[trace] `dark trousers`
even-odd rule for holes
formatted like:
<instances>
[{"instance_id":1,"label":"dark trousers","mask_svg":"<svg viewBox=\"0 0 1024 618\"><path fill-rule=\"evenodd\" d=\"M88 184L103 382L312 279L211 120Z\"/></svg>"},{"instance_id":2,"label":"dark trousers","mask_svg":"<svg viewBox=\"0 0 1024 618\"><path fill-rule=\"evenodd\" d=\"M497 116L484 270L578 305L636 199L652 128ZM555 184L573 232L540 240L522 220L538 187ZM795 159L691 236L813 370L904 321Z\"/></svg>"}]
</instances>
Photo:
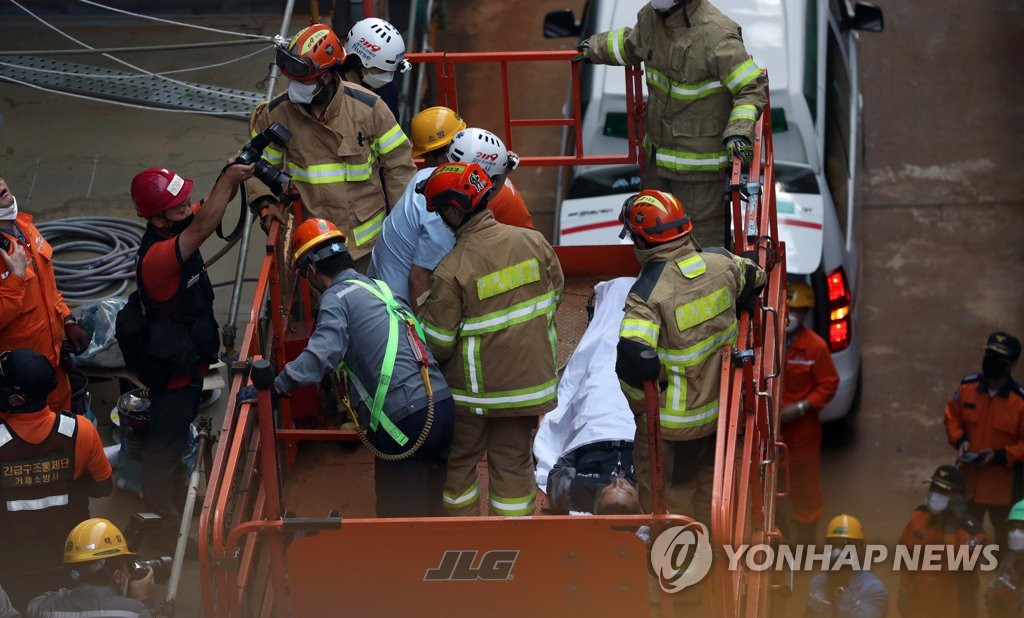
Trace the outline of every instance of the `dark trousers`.
<instances>
[{"instance_id":1,"label":"dark trousers","mask_svg":"<svg viewBox=\"0 0 1024 618\"><path fill-rule=\"evenodd\" d=\"M143 493L148 509L162 517L160 529L149 534L151 546L166 551L173 551L179 529L187 486L186 468L182 460L188 441L191 424L197 415L202 390L201 383L197 382L184 387L164 391L151 397L148 436L143 453L143 472L142 477Z\"/></svg>"},{"instance_id":2,"label":"dark trousers","mask_svg":"<svg viewBox=\"0 0 1024 618\"><path fill-rule=\"evenodd\" d=\"M401 517L444 517L443 494L454 423L454 402L450 396L435 403L433 424L425 441L411 458L400 461L387 461L379 458L375 459L376 512L378 517L386 518ZM371 440L380 451L389 454L403 453L412 446L421 434L427 416L425 407L395 424L410 440L405 446L399 446L380 428L371 435Z\"/></svg>"},{"instance_id":3,"label":"dark trousers","mask_svg":"<svg viewBox=\"0 0 1024 618\"><path fill-rule=\"evenodd\" d=\"M1008 530L1007 519L1010 509L1010 505L997 505L979 504L972 501L968 501L968 511L972 517L976 518L979 524L984 526L984 517L987 512L994 530L995 538L986 538L986 542L990 544L997 544L1002 547L1006 547Z\"/></svg>"}]
</instances>

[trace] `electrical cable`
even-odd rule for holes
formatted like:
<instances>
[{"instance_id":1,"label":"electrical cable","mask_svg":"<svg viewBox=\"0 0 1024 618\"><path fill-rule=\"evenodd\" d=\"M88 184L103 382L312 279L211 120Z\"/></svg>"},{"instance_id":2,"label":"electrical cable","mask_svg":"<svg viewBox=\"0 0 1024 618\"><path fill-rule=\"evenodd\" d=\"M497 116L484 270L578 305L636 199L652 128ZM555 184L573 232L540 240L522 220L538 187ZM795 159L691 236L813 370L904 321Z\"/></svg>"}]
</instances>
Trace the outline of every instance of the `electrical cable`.
<instances>
[{"instance_id":1,"label":"electrical cable","mask_svg":"<svg viewBox=\"0 0 1024 618\"><path fill-rule=\"evenodd\" d=\"M135 259L145 227L143 221L112 217L93 216L89 217L73 217L37 223L36 228L53 247L53 266L58 287L66 301L74 303L85 301L100 295L105 297L121 295L135 279ZM68 252L87 252L95 255L85 259L63 259L58 256ZM116 284L116 290L111 294L108 290Z\"/></svg>"},{"instance_id":2,"label":"electrical cable","mask_svg":"<svg viewBox=\"0 0 1024 618\"><path fill-rule=\"evenodd\" d=\"M122 75L80 73L39 68L31 68L16 64L0 61L0 66L18 69L27 69L34 72L60 75L68 77L78 77L117 80L124 79L136 79L143 76L138 74ZM152 75L164 75L181 73L196 72L208 69L221 67L233 63L241 61L265 52L268 48L263 48L236 58L213 64L162 71ZM0 58L5 54L1 51Z\"/></svg>"},{"instance_id":3,"label":"electrical cable","mask_svg":"<svg viewBox=\"0 0 1024 618\"><path fill-rule=\"evenodd\" d=\"M39 55L90 55L119 52L146 52L197 49L207 49L220 47L263 44L268 42L261 40L233 40L231 41L219 41L195 43L168 44L147 46L132 46L101 48L65 49L21 50L0 50L0 56Z\"/></svg>"},{"instance_id":4,"label":"electrical cable","mask_svg":"<svg viewBox=\"0 0 1024 618\"><path fill-rule=\"evenodd\" d=\"M118 13L130 16L162 23L229 35L270 40L272 37L262 35L247 33L235 32L169 20L132 12L105 5L89 0L77 0L81 3Z\"/></svg>"}]
</instances>

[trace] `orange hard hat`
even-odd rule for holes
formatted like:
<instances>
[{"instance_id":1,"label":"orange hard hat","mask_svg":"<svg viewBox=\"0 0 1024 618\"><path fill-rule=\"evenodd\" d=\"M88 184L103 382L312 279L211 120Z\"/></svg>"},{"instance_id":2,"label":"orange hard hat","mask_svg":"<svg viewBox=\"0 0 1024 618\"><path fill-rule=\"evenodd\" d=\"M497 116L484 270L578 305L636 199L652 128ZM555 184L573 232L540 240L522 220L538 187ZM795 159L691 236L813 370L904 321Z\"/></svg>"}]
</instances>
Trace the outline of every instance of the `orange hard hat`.
<instances>
[{"instance_id":1,"label":"orange hard hat","mask_svg":"<svg viewBox=\"0 0 1024 618\"><path fill-rule=\"evenodd\" d=\"M426 207L429 212L434 212L450 205L463 213L472 214L485 207L492 184L490 179L478 163L447 163L436 168L418 190L425 195Z\"/></svg>"},{"instance_id":2,"label":"orange hard hat","mask_svg":"<svg viewBox=\"0 0 1024 618\"><path fill-rule=\"evenodd\" d=\"M412 144L412 155L419 158L426 152L433 151L448 145L457 134L467 127L465 121L452 109L441 106L434 106L426 109L416 114L411 121L410 129Z\"/></svg>"},{"instance_id":3,"label":"orange hard hat","mask_svg":"<svg viewBox=\"0 0 1024 618\"><path fill-rule=\"evenodd\" d=\"M295 230L292 240L293 259L296 266L303 266L304 259L309 258L314 262L335 253L339 253L347 250L345 243L346 239L343 233L331 222L320 218L311 218L302 222ZM315 251L316 248L331 239L337 239L325 248Z\"/></svg>"},{"instance_id":4,"label":"orange hard hat","mask_svg":"<svg viewBox=\"0 0 1024 618\"><path fill-rule=\"evenodd\" d=\"M288 42L287 46L278 46L275 62L286 77L293 80L308 81L314 79L327 72L330 68L342 64L347 54L337 36L329 26L322 24L315 24L300 31Z\"/></svg>"},{"instance_id":5,"label":"orange hard hat","mask_svg":"<svg viewBox=\"0 0 1024 618\"><path fill-rule=\"evenodd\" d=\"M684 236L692 231L693 226L680 201L670 193L648 189L627 198L623 204L619 219L624 225L621 238L628 233L634 238L639 237L650 243L664 243Z\"/></svg>"},{"instance_id":6,"label":"orange hard hat","mask_svg":"<svg viewBox=\"0 0 1024 618\"><path fill-rule=\"evenodd\" d=\"M182 178L177 174L164 168L153 167L138 173L131 182L131 197L139 216L149 218L187 202L190 196L194 184L192 180Z\"/></svg>"}]
</instances>

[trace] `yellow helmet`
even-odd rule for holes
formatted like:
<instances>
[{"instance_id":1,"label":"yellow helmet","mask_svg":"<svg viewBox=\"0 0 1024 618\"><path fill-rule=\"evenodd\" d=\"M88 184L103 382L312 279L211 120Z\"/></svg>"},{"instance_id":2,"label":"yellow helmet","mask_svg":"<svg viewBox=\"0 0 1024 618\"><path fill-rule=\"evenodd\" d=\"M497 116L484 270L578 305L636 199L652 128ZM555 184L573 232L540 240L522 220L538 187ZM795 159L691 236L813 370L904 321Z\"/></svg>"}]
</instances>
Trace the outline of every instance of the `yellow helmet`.
<instances>
[{"instance_id":1,"label":"yellow helmet","mask_svg":"<svg viewBox=\"0 0 1024 618\"><path fill-rule=\"evenodd\" d=\"M815 306L814 294L811 286L804 282L798 281L792 281L787 284L787 292L788 306L791 308L811 308Z\"/></svg>"},{"instance_id":2,"label":"yellow helmet","mask_svg":"<svg viewBox=\"0 0 1024 618\"><path fill-rule=\"evenodd\" d=\"M828 524L825 535L827 539L839 538L864 541L864 535L860 521L854 517L846 514L842 514L833 518Z\"/></svg>"},{"instance_id":3,"label":"yellow helmet","mask_svg":"<svg viewBox=\"0 0 1024 618\"><path fill-rule=\"evenodd\" d=\"M467 127L466 123L455 111L443 106L436 106L425 109L414 116L411 121L412 153L413 157L420 157L426 152L432 151L448 145L456 135Z\"/></svg>"},{"instance_id":4,"label":"yellow helmet","mask_svg":"<svg viewBox=\"0 0 1024 618\"><path fill-rule=\"evenodd\" d=\"M125 537L120 530L107 519L99 518L93 518L84 521L75 526L69 534L66 540L63 563L68 564L88 562L112 557L118 555L135 555L129 550Z\"/></svg>"}]
</instances>

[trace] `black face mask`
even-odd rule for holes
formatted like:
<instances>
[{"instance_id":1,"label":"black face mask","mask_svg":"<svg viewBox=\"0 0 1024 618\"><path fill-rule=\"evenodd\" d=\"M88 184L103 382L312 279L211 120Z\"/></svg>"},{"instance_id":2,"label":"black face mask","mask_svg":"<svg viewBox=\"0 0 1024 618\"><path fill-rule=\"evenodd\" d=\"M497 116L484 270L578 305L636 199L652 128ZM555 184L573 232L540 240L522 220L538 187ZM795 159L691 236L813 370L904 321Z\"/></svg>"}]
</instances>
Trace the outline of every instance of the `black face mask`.
<instances>
[{"instance_id":1,"label":"black face mask","mask_svg":"<svg viewBox=\"0 0 1024 618\"><path fill-rule=\"evenodd\" d=\"M168 221L169 225L166 229L168 233L176 236L183 232L194 220L194 214L191 214L184 219L172 222Z\"/></svg>"},{"instance_id":2,"label":"black face mask","mask_svg":"<svg viewBox=\"0 0 1024 618\"><path fill-rule=\"evenodd\" d=\"M1003 377L1008 371L1010 364L1009 360L1000 356L990 355L986 355L983 359L982 368L982 372L985 377L989 379L998 379Z\"/></svg>"}]
</instances>

